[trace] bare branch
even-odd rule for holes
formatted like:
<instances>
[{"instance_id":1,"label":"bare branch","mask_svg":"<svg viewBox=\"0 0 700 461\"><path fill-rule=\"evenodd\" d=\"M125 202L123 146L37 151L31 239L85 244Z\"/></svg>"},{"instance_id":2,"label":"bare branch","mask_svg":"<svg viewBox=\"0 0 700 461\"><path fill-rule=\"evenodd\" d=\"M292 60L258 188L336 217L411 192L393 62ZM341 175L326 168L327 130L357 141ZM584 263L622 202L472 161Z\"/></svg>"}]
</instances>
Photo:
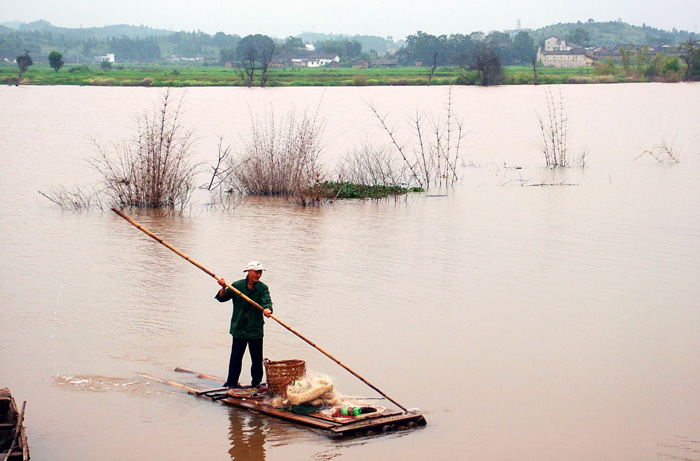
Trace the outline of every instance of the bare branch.
<instances>
[{"instance_id":1,"label":"bare branch","mask_svg":"<svg viewBox=\"0 0 700 461\"><path fill-rule=\"evenodd\" d=\"M655 159L659 163L663 163L672 164L679 163L679 153L674 149L675 139L669 143L667 139L667 135L664 135L659 144L655 145L650 149L646 149L638 156L634 159L636 160L646 155L650 156Z\"/></svg>"}]
</instances>

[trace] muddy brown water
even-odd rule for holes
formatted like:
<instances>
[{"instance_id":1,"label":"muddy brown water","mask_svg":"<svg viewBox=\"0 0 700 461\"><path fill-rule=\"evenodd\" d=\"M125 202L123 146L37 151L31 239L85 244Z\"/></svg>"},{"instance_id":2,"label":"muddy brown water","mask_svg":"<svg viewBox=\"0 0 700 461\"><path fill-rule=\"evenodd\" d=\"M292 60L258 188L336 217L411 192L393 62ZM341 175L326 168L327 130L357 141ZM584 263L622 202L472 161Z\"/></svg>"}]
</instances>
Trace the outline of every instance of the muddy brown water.
<instances>
[{"instance_id":1,"label":"muddy brown water","mask_svg":"<svg viewBox=\"0 0 700 461\"><path fill-rule=\"evenodd\" d=\"M453 102L466 127L458 185L385 202L340 202L317 208L300 208L284 201L251 199L235 209L209 208L206 194L198 193L183 217L138 216L145 226L218 274L236 280L248 260L260 259L268 269L263 278L271 288L277 315L401 404L425 412L427 428L366 439L334 441L306 429L187 396L182 390L144 380L139 373L201 386L196 377L173 371L179 366L215 375L225 374L228 353L230 305L213 301L217 282L109 212L64 212L37 193L58 186L91 185L97 179L85 160L96 154L93 138L107 144L134 135L135 118L160 98L164 90L140 88L0 87L0 249L2 260L0 275L0 382L27 404L26 422L33 459L409 459L580 460L700 459L700 110L700 84L563 85L571 151L587 150L586 169L548 170L537 148L537 115L546 113L544 87L453 88ZM354 145L388 142L368 108L369 101L390 115L405 140L417 109L440 117L447 99L447 88L402 88L264 89L193 88L186 91L183 123L195 131L197 159L208 165L215 163L218 135L238 149L253 117L317 110L324 123L324 160L330 167ZM265 355L275 360L302 358L312 371L332 376L338 393L375 398L378 394L273 321L266 324ZM681 156L677 165L660 164L642 153L665 138Z\"/></svg>"}]
</instances>

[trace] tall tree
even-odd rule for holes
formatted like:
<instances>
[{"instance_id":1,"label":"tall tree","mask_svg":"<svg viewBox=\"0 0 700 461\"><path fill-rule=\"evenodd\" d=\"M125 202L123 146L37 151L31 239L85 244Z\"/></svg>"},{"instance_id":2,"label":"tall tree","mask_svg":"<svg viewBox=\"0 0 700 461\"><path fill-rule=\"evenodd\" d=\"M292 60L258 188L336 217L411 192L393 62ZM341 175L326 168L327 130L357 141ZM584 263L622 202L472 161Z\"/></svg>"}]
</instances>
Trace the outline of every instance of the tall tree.
<instances>
[{"instance_id":1,"label":"tall tree","mask_svg":"<svg viewBox=\"0 0 700 461\"><path fill-rule=\"evenodd\" d=\"M63 56L63 54L57 51L50 51L48 58L50 66L57 72L65 63Z\"/></svg>"},{"instance_id":2,"label":"tall tree","mask_svg":"<svg viewBox=\"0 0 700 461\"><path fill-rule=\"evenodd\" d=\"M227 61L232 63L237 61L236 48L221 48L219 52L220 56L220 65L225 65Z\"/></svg>"},{"instance_id":3,"label":"tall tree","mask_svg":"<svg viewBox=\"0 0 700 461\"><path fill-rule=\"evenodd\" d=\"M265 86L267 79L267 72L275 54L275 43L269 36L258 34L253 35L249 35L241 39L236 49L236 55L239 66L241 78L248 87L251 87L254 79L256 68L261 69L261 86Z\"/></svg>"},{"instance_id":4,"label":"tall tree","mask_svg":"<svg viewBox=\"0 0 700 461\"><path fill-rule=\"evenodd\" d=\"M25 49L25 53L16 57L16 61L20 69L19 74L17 78L16 85L17 87L21 83L21 79L24 72L33 64L33 60L29 54L31 50Z\"/></svg>"},{"instance_id":5,"label":"tall tree","mask_svg":"<svg viewBox=\"0 0 700 461\"><path fill-rule=\"evenodd\" d=\"M352 58L359 56L362 52L362 45L359 41L354 39L352 40L345 39L343 40L332 40L322 41L315 44L317 49L325 53L337 54L339 57Z\"/></svg>"},{"instance_id":6,"label":"tall tree","mask_svg":"<svg viewBox=\"0 0 700 461\"><path fill-rule=\"evenodd\" d=\"M281 50L283 54L292 54L296 52L302 51L306 49L306 47L303 41L300 37L289 36L285 41L283 45Z\"/></svg>"},{"instance_id":7,"label":"tall tree","mask_svg":"<svg viewBox=\"0 0 700 461\"><path fill-rule=\"evenodd\" d=\"M513 53L516 61L529 64L534 56L536 58L537 50L533 38L525 31L521 31L513 38Z\"/></svg>"},{"instance_id":8,"label":"tall tree","mask_svg":"<svg viewBox=\"0 0 700 461\"><path fill-rule=\"evenodd\" d=\"M680 59L684 61L686 65L686 69L683 80L686 81L700 80L700 45L697 40L690 39L680 44L679 49L680 55Z\"/></svg>"},{"instance_id":9,"label":"tall tree","mask_svg":"<svg viewBox=\"0 0 700 461\"><path fill-rule=\"evenodd\" d=\"M538 85L537 72L537 50L534 41L528 32L522 31L517 34L513 40L513 45L514 55L518 61L531 65L534 73L534 84Z\"/></svg>"},{"instance_id":10,"label":"tall tree","mask_svg":"<svg viewBox=\"0 0 700 461\"><path fill-rule=\"evenodd\" d=\"M489 46L491 52L498 56L500 63L507 64L515 62L513 50L513 42L509 34L495 31L490 33L485 37L485 41Z\"/></svg>"},{"instance_id":11,"label":"tall tree","mask_svg":"<svg viewBox=\"0 0 700 461\"><path fill-rule=\"evenodd\" d=\"M460 34L453 34L448 37L446 45L446 58L449 63L458 66L467 66L472 63L476 52L476 42L472 36Z\"/></svg>"},{"instance_id":12,"label":"tall tree","mask_svg":"<svg viewBox=\"0 0 700 461\"><path fill-rule=\"evenodd\" d=\"M632 53L632 49L631 45L628 45L627 48L619 47L620 58L624 73L629 76L631 73Z\"/></svg>"},{"instance_id":13,"label":"tall tree","mask_svg":"<svg viewBox=\"0 0 700 461\"><path fill-rule=\"evenodd\" d=\"M241 39L241 37L237 35L228 35L222 32L217 32L212 39L212 44L220 48L235 48Z\"/></svg>"},{"instance_id":14,"label":"tall tree","mask_svg":"<svg viewBox=\"0 0 700 461\"><path fill-rule=\"evenodd\" d=\"M417 61L431 65L435 64L444 66L447 62L446 57L446 45L447 39L446 35L436 36L419 31L414 35L409 35L406 39L406 44L399 52L400 59L407 65L412 65Z\"/></svg>"},{"instance_id":15,"label":"tall tree","mask_svg":"<svg viewBox=\"0 0 700 461\"><path fill-rule=\"evenodd\" d=\"M500 83L502 79L502 68L500 58L494 51L489 43L483 43L480 48L477 54L474 69L479 72L481 79L481 85L486 86L495 85Z\"/></svg>"}]
</instances>

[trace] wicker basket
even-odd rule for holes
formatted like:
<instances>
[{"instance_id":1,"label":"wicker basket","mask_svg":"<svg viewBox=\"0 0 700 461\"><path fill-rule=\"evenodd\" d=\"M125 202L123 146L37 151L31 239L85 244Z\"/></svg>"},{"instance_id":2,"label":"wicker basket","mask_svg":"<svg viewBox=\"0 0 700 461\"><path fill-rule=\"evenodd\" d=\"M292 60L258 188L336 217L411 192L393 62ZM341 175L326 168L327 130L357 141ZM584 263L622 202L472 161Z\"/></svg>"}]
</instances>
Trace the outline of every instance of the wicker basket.
<instances>
[{"instance_id":1,"label":"wicker basket","mask_svg":"<svg viewBox=\"0 0 700 461\"><path fill-rule=\"evenodd\" d=\"M287 387L292 381L301 377L305 374L305 361L294 359L293 360L271 361L265 357L264 363L267 377L267 383L270 394L275 395L282 395L286 397Z\"/></svg>"}]
</instances>

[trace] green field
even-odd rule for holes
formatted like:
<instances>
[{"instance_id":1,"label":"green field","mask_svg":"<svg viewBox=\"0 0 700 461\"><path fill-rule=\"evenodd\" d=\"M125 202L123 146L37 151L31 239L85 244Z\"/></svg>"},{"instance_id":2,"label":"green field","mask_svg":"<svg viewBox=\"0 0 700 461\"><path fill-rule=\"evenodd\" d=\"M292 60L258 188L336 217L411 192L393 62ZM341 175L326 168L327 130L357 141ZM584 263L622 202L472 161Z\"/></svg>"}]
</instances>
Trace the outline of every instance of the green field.
<instances>
[{"instance_id":1,"label":"green field","mask_svg":"<svg viewBox=\"0 0 700 461\"><path fill-rule=\"evenodd\" d=\"M99 65L66 65L57 72L43 62L30 67L22 77L21 85L50 85L180 87L211 86L245 86L237 69L228 69L218 66L192 65L116 65L110 70L101 69ZM391 69L311 68L276 68L269 71L267 86L285 87L290 86L393 86L400 85L421 86L428 85L430 69L422 67L400 67ZM593 68L571 68L565 69L537 68L539 83L550 84L611 82L619 80L606 76L597 76ZM459 68L441 67L434 72L430 85L474 84L475 73ZM534 84L533 68L522 66L505 67L503 85ZM0 68L0 82L11 85L15 84L19 69L16 63L1 63ZM253 86L260 85L257 78Z\"/></svg>"}]
</instances>

